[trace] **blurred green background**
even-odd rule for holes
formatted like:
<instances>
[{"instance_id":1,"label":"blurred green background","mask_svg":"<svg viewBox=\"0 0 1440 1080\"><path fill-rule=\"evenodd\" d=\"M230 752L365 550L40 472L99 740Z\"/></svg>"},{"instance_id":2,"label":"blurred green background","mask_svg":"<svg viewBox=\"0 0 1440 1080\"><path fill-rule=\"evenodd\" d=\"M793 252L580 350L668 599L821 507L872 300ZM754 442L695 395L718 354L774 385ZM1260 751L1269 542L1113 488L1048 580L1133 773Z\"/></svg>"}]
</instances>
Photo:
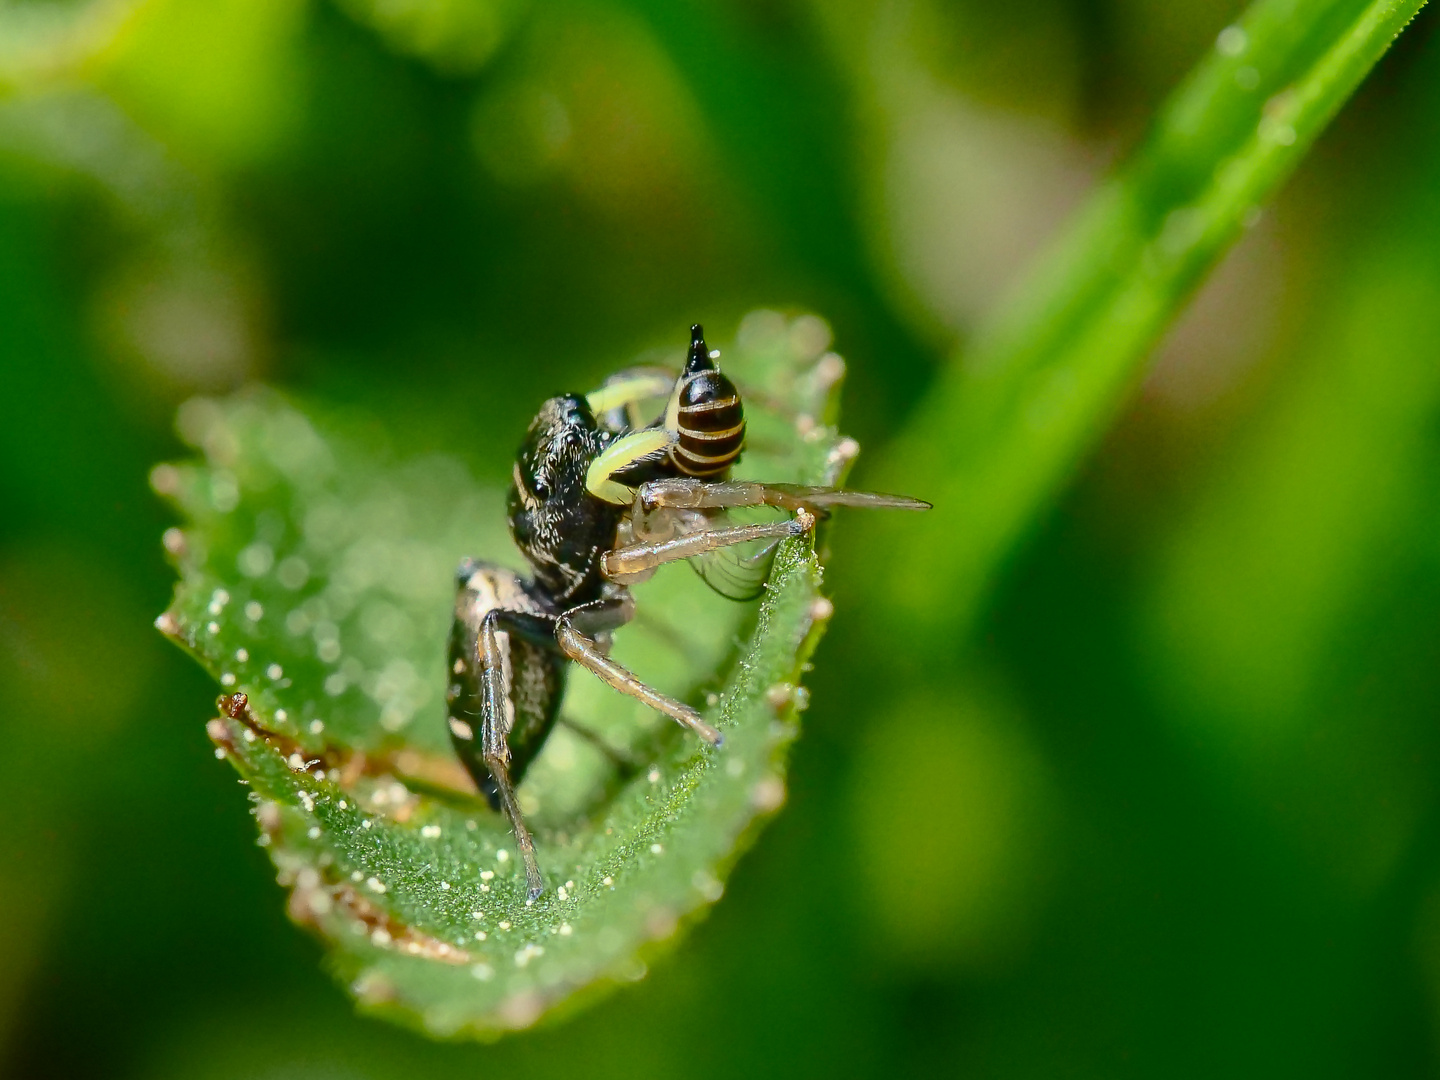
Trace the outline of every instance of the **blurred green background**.
<instances>
[{"instance_id":1,"label":"blurred green background","mask_svg":"<svg viewBox=\"0 0 1440 1080\"><path fill-rule=\"evenodd\" d=\"M1175 326L1117 427L1003 570L974 642L907 642L857 600L877 563L946 559L946 550L907 548L903 521L838 534L827 581L839 613L818 656L787 809L737 869L723 903L650 977L571 1021L489 1046L439 1045L361 1017L319 968L320 947L291 925L230 768L216 763L202 731L216 688L149 626L172 588L158 539L169 519L145 481L152 463L182 453L171 422L179 401L258 380L371 412L411 449L448 451L497 485L540 398L585 386L701 319L718 341L756 304L806 307L826 315L851 366L844 425L863 443L858 485L932 382L1093 183L1137 143L1157 105L1241 8L1214 0L630 0L32 0L0 4L0 792L0 1070L10 1077L310 1078L951 1074L971 1076L1434 1076L1440 974L1440 54L1433 11L1411 28ZM920 496L944 460L905 462Z\"/></svg>"}]
</instances>

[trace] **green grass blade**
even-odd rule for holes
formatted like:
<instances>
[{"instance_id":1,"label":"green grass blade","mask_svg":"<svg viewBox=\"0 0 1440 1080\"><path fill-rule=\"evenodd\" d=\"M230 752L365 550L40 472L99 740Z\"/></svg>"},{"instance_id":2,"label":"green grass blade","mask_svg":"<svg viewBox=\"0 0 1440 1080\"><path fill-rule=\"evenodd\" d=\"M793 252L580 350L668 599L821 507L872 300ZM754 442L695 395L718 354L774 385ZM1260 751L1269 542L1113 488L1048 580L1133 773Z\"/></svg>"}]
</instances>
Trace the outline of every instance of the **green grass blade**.
<instances>
[{"instance_id":1,"label":"green grass blade","mask_svg":"<svg viewBox=\"0 0 1440 1080\"><path fill-rule=\"evenodd\" d=\"M944 560L894 558L872 577L874 606L922 620L919 637L941 642L973 621L997 567L1116 413L1157 338L1180 310L1196 282L1217 261L1423 4L1423 0L1260 0L1239 23L1220 33L1215 48L1174 96L1132 162L1097 192L1063 240L970 354L949 369L886 456L877 485L915 491L936 503L936 510L905 533L907 549L946 551Z\"/></svg>"}]
</instances>

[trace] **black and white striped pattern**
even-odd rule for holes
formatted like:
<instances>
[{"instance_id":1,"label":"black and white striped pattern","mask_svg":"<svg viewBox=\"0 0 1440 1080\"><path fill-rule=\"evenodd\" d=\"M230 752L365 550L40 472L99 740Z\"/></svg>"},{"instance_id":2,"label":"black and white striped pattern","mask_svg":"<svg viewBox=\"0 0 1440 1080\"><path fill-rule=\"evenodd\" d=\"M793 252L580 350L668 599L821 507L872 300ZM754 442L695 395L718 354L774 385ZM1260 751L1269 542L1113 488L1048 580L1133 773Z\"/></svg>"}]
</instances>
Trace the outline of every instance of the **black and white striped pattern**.
<instances>
[{"instance_id":1,"label":"black and white striped pattern","mask_svg":"<svg viewBox=\"0 0 1440 1080\"><path fill-rule=\"evenodd\" d=\"M686 377L679 394L677 417L678 440L670 452L671 461L682 474L698 478L709 478L721 475L735 462L744 447L745 425L743 406L737 389L728 377L713 368L696 372Z\"/></svg>"}]
</instances>

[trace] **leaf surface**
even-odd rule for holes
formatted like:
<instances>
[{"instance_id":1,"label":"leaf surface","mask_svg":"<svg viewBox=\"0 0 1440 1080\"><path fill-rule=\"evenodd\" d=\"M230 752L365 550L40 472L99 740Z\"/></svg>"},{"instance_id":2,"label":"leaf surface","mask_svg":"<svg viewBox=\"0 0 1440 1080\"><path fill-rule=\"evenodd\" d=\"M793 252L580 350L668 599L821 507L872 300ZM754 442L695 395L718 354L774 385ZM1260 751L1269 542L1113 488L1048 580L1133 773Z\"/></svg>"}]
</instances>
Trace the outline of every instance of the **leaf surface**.
<instances>
[{"instance_id":1,"label":"leaf surface","mask_svg":"<svg viewBox=\"0 0 1440 1080\"><path fill-rule=\"evenodd\" d=\"M785 751L798 732L801 672L832 608L819 595L821 567L809 540L783 545L761 603L742 606L717 596L684 566L670 566L636 589L639 617L616 634L614 655L653 685L702 705L727 741L711 751L656 714L573 669L559 726L520 788L550 889L530 904L507 821L488 810L449 751L443 701L455 565L467 555L520 566L505 530L503 492L477 485L453 459L406 460L367 419L302 410L272 391L257 388L225 401L195 400L182 409L179 429L203 459L155 469L153 484L178 505L187 523L165 536L181 577L172 606L156 623L247 705L210 721L209 734L248 784L260 835L290 893L289 913L329 943L331 967L363 1004L443 1035L488 1035L529 1024L579 991L642 976L648 958L723 891L723 878L760 823L783 803ZM757 312L747 318L725 364L747 394L751 447L740 471L756 479L826 484L837 482L856 449L830 426L842 366L819 319Z\"/></svg>"}]
</instances>

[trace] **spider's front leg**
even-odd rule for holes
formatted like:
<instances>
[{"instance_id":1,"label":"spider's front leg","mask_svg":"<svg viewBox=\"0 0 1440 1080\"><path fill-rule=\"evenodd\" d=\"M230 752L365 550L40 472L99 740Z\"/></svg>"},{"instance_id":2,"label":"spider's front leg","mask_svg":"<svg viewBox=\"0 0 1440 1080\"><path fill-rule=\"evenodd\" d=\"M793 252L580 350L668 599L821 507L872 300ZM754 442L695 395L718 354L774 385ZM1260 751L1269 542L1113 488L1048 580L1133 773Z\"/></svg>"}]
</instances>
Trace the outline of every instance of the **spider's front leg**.
<instances>
[{"instance_id":1,"label":"spider's front leg","mask_svg":"<svg viewBox=\"0 0 1440 1080\"><path fill-rule=\"evenodd\" d=\"M534 626L527 625L540 620L539 616L497 609L487 612L480 625L481 761L495 783L495 790L516 837L516 846L526 867L526 892L528 899L535 900L544 890L544 880L536 859L536 843L530 833L516 797L516 787L510 778L510 712L506 706L504 655L500 648L500 629L518 636Z\"/></svg>"},{"instance_id":2,"label":"spider's front leg","mask_svg":"<svg viewBox=\"0 0 1440 1080\"><path fill-rule=\"evenodd\" d=\"M671 717L713 746L719 746L723 740L721 734L704 720L696 710L649 687L630 671L605 655L596 642L594 635L616 629L634 616L634 601L628 592L571 608L556 619L555 637L563 653L616 689Z\"/></svg>"},{"instance_id":3,"label":"spider's front leg","mask_svg":"<svg viewBox=\"0 0 1440 1080\"><path fill-rule=\"evenodd\" d=\"M474 640L475 682L471 684L477 692L470 700L478 705L478 718L473 709L465 714L478 719L478 733L465 721L451 717L452 740L461 759L493 805L497 804L509 820L526 872L528 898L534 900L544 891L544 881L538 867L534 843L520 809L514 785L528 760L529 744L541 742L549 726L543 716L537 729L533 708L517 710L507 678L507 657L515 665L521 643L546 643L553 649L554 617L494 607L483 613ZM526 741L516 775L512 776L512 734L520 711L525 725L521 735ZM546 702L546 711L552 714L554 706Z\"/></svg>"}]
</instances>

